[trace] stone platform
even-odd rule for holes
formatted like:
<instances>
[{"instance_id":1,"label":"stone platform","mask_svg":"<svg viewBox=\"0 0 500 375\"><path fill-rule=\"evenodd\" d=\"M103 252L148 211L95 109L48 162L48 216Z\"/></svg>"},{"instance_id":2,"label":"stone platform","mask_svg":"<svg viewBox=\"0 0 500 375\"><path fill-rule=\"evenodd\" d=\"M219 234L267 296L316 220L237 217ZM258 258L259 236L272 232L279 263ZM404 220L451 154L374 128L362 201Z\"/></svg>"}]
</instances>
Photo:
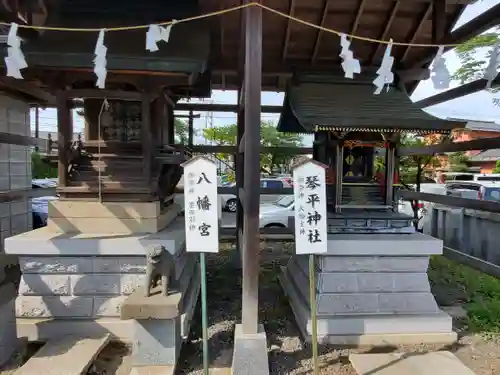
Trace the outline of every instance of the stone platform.
<instances>
[{"instance_id":1,"label":"stone platform","mask_svg":"<svg viewBox=\"0 0 500 375\"><path fill-rule=\"evenodd\" d=\"M439 309L431 292L427 274L429 255L442 254L442 244L440 240L418 233L411 234L333 234L328 236L328 254L316 255L317 267L316 297L318 324L318 342L345 345L377 345L423 343L448 343L456 341L456 335L452 330L452 318ZM285 291L288 296L299 327L306 339L311 340L311 320L309 304L309 277L307 256L293 256L283 271L280 279Z\"/></svg>"},{"instance_id":2,"label":"stone platform","mask_svg":"<svg viewBox=\"0 0 500 375\"><path fill-rule=\"evenodd\" d=\"M31 340L39 340L43 341L63 335L72 334L83 336L102 336L107 333L111 333L112 337L127 342L131 342L133 329L132 321L119 319L122 302L144 281L146 265L145 247L151 244L161 244L175 256L175 279L178 284L185 287L189 294L198 295L198 291L189 289L197 262L195 255L185 253L184 218L176 218L166 229L154 234L137 233L133 234L99 233L56 233L46 227L8 238L5 243L6 253L18 255L23 274L15 306L17 318L18 336L26 336ZM194 305L197 298L190 295L189 300ZM186 323L190 320L189 314L182 318Z\"/></svg>"}]
</instances>

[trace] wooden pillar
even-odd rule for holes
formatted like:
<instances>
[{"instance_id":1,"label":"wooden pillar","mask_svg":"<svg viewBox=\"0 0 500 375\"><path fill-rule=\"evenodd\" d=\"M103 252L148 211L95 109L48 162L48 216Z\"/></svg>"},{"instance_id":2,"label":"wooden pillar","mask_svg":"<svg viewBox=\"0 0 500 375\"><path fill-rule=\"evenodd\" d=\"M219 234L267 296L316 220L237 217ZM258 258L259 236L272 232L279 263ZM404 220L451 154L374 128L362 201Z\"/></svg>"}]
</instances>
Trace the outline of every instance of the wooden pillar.
<instances>
[{"instance_id":1,"label":"wooden pillar","mask_svg":"<svg viewBox=\"0 0 500 375\"><path fill-rule=\"evenodd\" d=\"M394 144L388 141L386 151L386 174L385 178L386 178L385 184L386 188L385 195L385 205L393 205L394 176L395 168L395 151Z\"/></svg>"},{"instance_id":2,"label":"wooden pillar","mask_svg":"<svg viewBox=\"0 0 500 375\"><path fill-rule=\"evenodd\" d=\"M235 171L237 195L238 200L236 215L236 246L239 256L238 263L239 261L239 267L241 267L243 247L244 214L244 210L242 202L243 197L239 195L244 186L244 145L240 147L242 144L245 124L244 123L244 111L240 107L237 114L237 137L236 141L235 166ZM243 95L241 88L238 92L238 103Z\"/></svg>"},{"instance_id":3,"label":"wooden pillar","mask_svg":"<svg viewBox=\"0 0 500 375\"><path fill-rule=\"evenodd\" d=\"M59 91L56 95L57 116L58 136L57 140L58 148L58 184L60 187L64 187L68 185L68 166L69 168L68 152L72 139L72 123L70 103L63 91Z\"/></svg>"},{"instance_id":4,"label":"wooden pillar","mask_svg":"<svg viewBox=\"0 0 500 375\"><path fill-rule=\"evenodd\" d=\"M39 108L38 104L35 108L35 137L38 141L39 135ZM35 150L37 151L39 150L38 143L35 147ZM50 154L50 149L49 152Z\"/></svg>"},{"instance_id":5,"label":"wooden pillar","mask_svg":"<svg viewBox=\"0 0 500 375\"><path fill-rule=\"evenodd\" d=\"M151 122L153 138L153 143L155 147L161 146L162 142L162 128L164 124L165 116L164 108L164 104L159 96L153 101L152 105Z\"/></svg>"},{"instance_id":6,"label":"wooden pillar","mask_svg":"<svg viewBox=\"0 0 500 375\"><path fill-rule=\"evenodd\" d=\"M152 173L153 144L151 113L151 109L150 94L143 94L142 101L142 117L141 140L141 144L143 159L143 175L148 187L151 183Z\"/></svg>"},{"instance_id":7,"label":"wooden pillar","mask_svg":"<svg viewBox=\"0 0 500 375\"><path fill-rule=\"evenodd\" d=\"M245 31L244 104L245 111L244 116L245 127L244 140L245 144L244 163L245 174L244 179L244 207L243 257L242 306L242 329L244 334L258 334L258 292L259 270L260 239L259 230L259 216L260 190L256 187L260 187L260 132L261 110L262 62L262 9L258 7L250 7L245 9Z\"/></svg>"},{"instance_id":8,"label":"wooden pillar","mask_svg":"<svg viewBox=\"0 0 500 375\"><path fill-rule=\"evenodd\" d=\"M335 180L336 178L335 185L335 212L341 212L340 206L342 203L342 188L344 168L344 149L343 142L339 139L335 148L336 151L335 156Z\"/></svg>"},{"instance_id":9,"label":"wooden pillar","mask_svg":"<svg viewBox=\"0 0 500 375\"><path fill-rule=\"evenodd\" d=\"M167 144L171 145L175 144L175 121L173 107L166 101L165 100L166 116L166 127L165 140Z\"/></svg>"},{"instance_id":10,"label":"wooden pillar","mask_svg":"<svg viewBox=\"0 0 500 375\"><path fill-rule=\"evenodd\" d=\"M193 146L194 125L194 116L193 111L190 111L189 113L188 124L188 146L191 150Z\"/></svg>"}]
</instances>

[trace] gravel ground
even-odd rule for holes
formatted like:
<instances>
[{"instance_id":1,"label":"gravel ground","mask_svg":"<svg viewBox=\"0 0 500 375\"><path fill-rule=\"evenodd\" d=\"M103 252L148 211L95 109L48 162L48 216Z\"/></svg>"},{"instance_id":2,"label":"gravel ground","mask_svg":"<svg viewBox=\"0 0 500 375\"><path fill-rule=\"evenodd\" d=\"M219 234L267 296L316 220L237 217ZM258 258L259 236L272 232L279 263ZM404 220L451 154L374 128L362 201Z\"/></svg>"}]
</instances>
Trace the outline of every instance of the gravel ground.
<instances>
[{"instance_id":1,"label":"gravel ground","mask_svg":"<svg viewBox=\"0 0 500 375\"><path fill-rule=\"evenodd\" d=\"M263 243L261 254L261 265L259 300L260 304L260 321L264 323L269 345L269 358L271 374L286 375L311 374L310 347L303 344L291 310L277 279L280 271L280 266L285 265L293 250L292 244L276 243ZM208 255L207 260L208 309L209 313L209 351L215 367L230 367L233 344L234 325L239 322L241 307L241 271L234 266L233 258L235 253L228 248L215 255ZM340 349L329 346L320 346L320 374L337 375L357 375L348 360L349 354L356 352L392 352L396 351L419 352L434 350L450 350L477 375L500 375L500 342L494 338L484 339L481 334L468 334L465 330L463 310L459 307L450 309L456 317L455 326L461 337L457 344L450 346L430 346L420 345L371 349ZM201 328L200 308L193 319L190 340L183 346L177 368L176 375L202 375ZM128 347L112 342L100 355L88 375L128 375L130 368ZM29 354L19 354L0 375L11 375L16 368L25 361ZM436 289L437 293L450 293L448 288ZM438 296L438 301L446 296ZM230 374L224 371L219 374Z\"/></svg>"}]
</instances>

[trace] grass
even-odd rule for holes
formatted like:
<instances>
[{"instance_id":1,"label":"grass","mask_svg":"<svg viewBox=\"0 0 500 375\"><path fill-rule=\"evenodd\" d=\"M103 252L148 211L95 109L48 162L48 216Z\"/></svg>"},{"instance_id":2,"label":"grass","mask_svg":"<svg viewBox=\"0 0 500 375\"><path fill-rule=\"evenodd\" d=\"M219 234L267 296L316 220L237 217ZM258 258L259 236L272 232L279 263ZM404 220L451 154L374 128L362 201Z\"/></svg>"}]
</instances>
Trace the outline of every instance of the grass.
<instances>
[{"instance_id":1,"label":"grass","mask_svg":"<svg viewBox=\"0 0 500 375\"><path fill-rule=\"evenodd\" d=\"M434 256L431 260L428 274L432 285L434 289L440 289L454 295L446 297L451 297L457 301L454 302L462 304L468 314L467 323L467 327L470 332L482 333L487 335L500 333L500 279L495 278L473 269L450 260L442 256Z\"/></svg>"}]
</instances>

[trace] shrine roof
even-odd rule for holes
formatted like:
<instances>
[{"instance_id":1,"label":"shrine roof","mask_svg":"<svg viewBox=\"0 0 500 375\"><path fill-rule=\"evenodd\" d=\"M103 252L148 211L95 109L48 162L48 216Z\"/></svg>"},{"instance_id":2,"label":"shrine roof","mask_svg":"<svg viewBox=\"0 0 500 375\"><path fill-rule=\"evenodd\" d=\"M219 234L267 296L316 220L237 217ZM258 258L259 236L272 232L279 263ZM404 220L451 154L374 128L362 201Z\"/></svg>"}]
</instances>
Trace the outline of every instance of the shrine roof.
<instances>
[{"instance_id":1,"label":"shrine roof","mask_svg":"<svg viewBox=\"0 0 500 375\"><path fill-rule=\"evenodd\" d=\"M286 91L283 108L278 125L278 130L283 132L298 133L311 133L317 131L366 131L389 132L444 133L466 126L464 121L450 121L437 118L431 115L414 105L406 93L393 86L388 91L384 90L378 95L374 95L375 87L372 82L376 75L367 73L358 76L353 80L347 79L339 75L315 77L314 75L296 77Z\"/></svg>"},{"instance_id":2,"label":"shrine roof","mask_svg":"<svg viewBox=\"0 0 500 375\"><path fill-rule=\"evenodd\" d=\"M259 0L267 9L262 10L262 44L263 54L262 89L283 91L294 71L311 71L329 73L340 65L340 46L338 32L349 33L364 38L415 44L454 44L461 43L493 26L500 15L500 4L493 7L478 21L473 20L454 29L454 25L467 5L475 0L446 0L444 7L434 6L436 2L429 0ZM110 78L116 73L116 82L125 78L116 71L121 70L144 75L154 75L156 79L165 72L209 72L209 86L213 89L240 89L245 49L243 11L237 10L173 26L171 42L163 43L159 52L151 53L145 51L145 29L107 33L106 38ZM35 4L26 0L20 0L18 6L20 15L28 8L34 25L79 28L105 28L149 24L204 15L243 5L244 0L153 0L143 1L121 0L62 0L42 1ZM92 72L92 59L97 33L81 32L55 32L21 29L19 33L28 34L23 45L29 66L23 73L26 80L41 81L43 88L55 78L39 66L44 66L69 71L64 80L66 85L73 85L76 76L84 76L78 69L87 69ZM396 69L405 74L404 83L410 92L421 77L414 71L429 65L438 49L394 44L392 50ZM376 67L381 64L385 44L354 39L350 48L363 67ZM0 9L12 16L3 20L25 23L5 5L0 4ZM285 15L334 31L327 32L285 17ZM94 77L90 74L77 79L93 82ZM194 80L178 83L189 87ZM433 17L437 22L433 30ZM171 84L164 77L165 85Z\"/></svg>"}]
</instances>

